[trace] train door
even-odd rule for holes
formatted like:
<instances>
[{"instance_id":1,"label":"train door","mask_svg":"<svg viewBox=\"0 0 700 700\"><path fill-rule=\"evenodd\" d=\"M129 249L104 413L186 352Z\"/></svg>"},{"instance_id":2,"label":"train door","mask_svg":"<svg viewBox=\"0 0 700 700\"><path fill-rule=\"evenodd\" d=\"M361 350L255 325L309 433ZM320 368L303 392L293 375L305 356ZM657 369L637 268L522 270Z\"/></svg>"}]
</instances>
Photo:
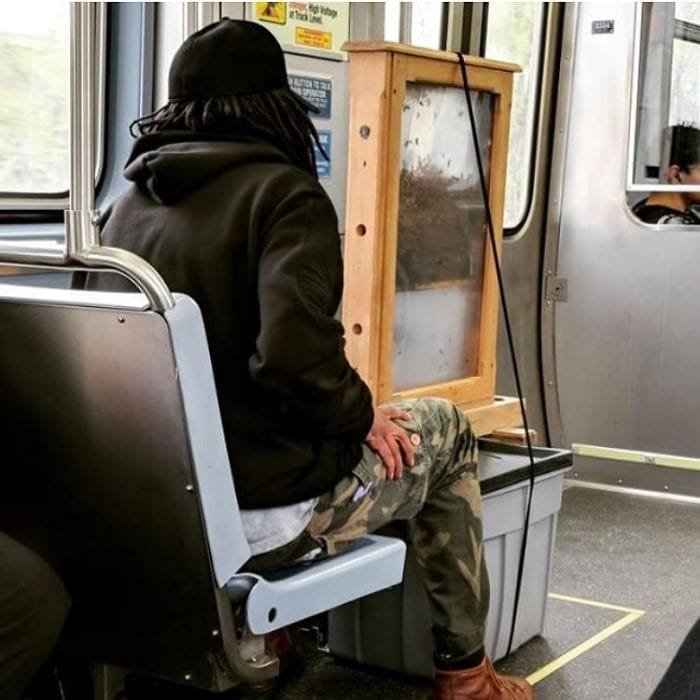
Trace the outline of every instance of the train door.
<instances>
[{"instance_id":1,"label":"train door","mask_svg":"<svg viewBox=\"0 0 700 700\"><path fill-rule=\"evenodd\" d=\"M681 223L649 225L632 213L631 205L653 190L674 190L673 186L658 183L668 164L662 161L663 135L672 124L698 118L700 75L700 20L697 3L584 3L568 8L562 58L544 264L547 273L566 286L566 297L557 299L545 284L546 303L542 308L543 367L547 417L552 439L556 444L573 444L576 455L575 475L580 479L698 496L700 442L693 423L700 410L700 330L696 300L700 294L697 261L700 257L700 227Z\"/></svg>"}]
</instances>

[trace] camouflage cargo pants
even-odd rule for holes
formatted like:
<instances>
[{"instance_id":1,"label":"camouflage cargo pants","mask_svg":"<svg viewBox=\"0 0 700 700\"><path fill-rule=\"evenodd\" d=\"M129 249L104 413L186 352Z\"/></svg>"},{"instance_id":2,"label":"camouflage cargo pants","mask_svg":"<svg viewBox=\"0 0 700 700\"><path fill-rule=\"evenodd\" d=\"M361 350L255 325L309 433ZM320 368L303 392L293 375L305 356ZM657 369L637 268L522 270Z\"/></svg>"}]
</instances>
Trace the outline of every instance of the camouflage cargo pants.
<instances>
[{"instance_id":1,"label":"camouflage cargo pants","mask_svg":"<svg viewBox=\"0 0 700 700\"><path fill-rule=\"evenodd\" d=\"M413 545L431 605L436 651L456 656L473 652L483 645L484 629L489 600L489 586L484 555L481 515L481 499L476 470L477 449L476 440L462 412L449 402L438 399L420 399L392 404L411 414L413 420L396 422L408 431L416 448L414 466L405 468L402 479L386 480L386 469L378 456L366 445L363 449L363 458L350 475L341 480L332 491L321 496L306 530L298 540L283 548L287 556L293 558L319 544L330 554L337 553L367 533L371 533L394 520L408 520L409 539ZM272 554L279 567L281 550ZM254 558L262 562L266 555Z\"/></svg>"}]
</instances>

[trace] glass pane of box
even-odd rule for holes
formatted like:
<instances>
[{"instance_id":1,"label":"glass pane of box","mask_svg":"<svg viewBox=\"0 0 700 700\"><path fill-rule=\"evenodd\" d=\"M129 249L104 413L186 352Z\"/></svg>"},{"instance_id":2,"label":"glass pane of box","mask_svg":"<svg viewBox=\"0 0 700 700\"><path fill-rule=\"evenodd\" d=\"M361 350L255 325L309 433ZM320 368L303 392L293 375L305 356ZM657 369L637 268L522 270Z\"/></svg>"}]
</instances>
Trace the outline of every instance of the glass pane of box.
<instances>
[{"instance_id":1,"label":"glass pane of box","mask_svg":"<svg viewBox=\"0 0 700 700\"><path fill-rule=\"evenodd\" d=\"M461 88L408 83L403 109L394 336L393 376L395 390L402 390L474 376L477 372L486 222L475 153L464 92ZM490 94L472 92L480 149L488 182L492 104Z\"/></svg>"}]
</instances>

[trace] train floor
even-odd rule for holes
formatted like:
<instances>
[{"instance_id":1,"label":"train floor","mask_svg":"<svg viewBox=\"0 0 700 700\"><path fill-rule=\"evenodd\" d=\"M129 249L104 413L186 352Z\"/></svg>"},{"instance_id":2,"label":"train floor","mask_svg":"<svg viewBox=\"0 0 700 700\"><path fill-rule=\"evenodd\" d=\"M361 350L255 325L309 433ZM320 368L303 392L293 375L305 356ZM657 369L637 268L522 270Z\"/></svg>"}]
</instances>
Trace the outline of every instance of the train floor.
<instances>
[{"instance_id":1,"label":"train floor","mask_svg":"<svg viewBox=\"0 0 700 700\"><path fill-rule=\"evenodd\" d=\"M544 634L528 643L496 666L500 672L526 676L539 672L540 679L534 684L537 700L648 700L671 662L682 641L700 615L700 505L568 485L563 495ZM323 653L307 654L304 672L291 680L274 696L280 700L341 699L425 700L431 695L427 683L344 664Z\"/></svg>"},{"instance_id":2,"label":"train floor","mask_svg":"<svg viewBox=\"0 0 700 700\"><path fill-rule=\"evenodd\" d=\"M648 700L667 669L682 642L700 615L700 504L566 485L560 514L544 634L530 641L496 666L502 672L531 678L538 700ZM431 696L428 682L342 662L321 651L307 637L302 646L303 668L279 687L261 696L234 690L218 696L130 677L124 697L133 700L239 700L252 697L281 700L426 700ZM700 675L700 657L691 649L692 669L684 659L684 673ZM700 695L679 695L674 691L653 700L690 700Z\"/></svg>"}]
</instances>

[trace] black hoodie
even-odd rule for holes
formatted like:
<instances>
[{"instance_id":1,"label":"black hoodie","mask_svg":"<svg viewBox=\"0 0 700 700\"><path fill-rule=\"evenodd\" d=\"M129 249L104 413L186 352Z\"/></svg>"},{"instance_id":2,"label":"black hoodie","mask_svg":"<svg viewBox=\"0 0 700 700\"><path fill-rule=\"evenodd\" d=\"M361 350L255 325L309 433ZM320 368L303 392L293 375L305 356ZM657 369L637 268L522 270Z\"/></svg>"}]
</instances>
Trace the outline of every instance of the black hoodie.
<instances>
[{"instance_id":1,"label":"black hoodie","mask_svg":"<svg viewBox=\"0 0 700 700\"><path fill-rule=\"evenodd\" d=\"M373 421L371 392L345 359L343 327L334 317L342 292L342 266L336 215L325 192L316 180L296 167L275 147L251 139L169 132L139 138L124 173L133 184L104 214L101 243L131 250L146 259L159 271L172 291L186 293L196 300L203 314L236 489L242 508L260 508L294 503L325 492L350 471L360 459L362 443ZM90 275L89 288L123 290L130 284L114 275Z\"/></svg>"}]
</instances>

